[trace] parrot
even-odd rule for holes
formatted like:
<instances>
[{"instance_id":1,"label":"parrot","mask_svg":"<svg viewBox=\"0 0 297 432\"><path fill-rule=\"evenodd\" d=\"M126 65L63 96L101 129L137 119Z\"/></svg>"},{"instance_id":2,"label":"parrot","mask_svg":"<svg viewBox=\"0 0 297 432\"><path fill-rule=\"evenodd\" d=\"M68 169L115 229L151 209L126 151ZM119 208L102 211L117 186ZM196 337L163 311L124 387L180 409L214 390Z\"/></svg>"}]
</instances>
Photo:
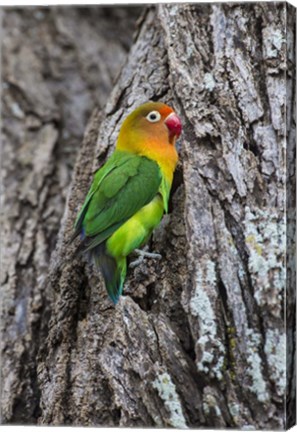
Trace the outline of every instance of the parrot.
<instances>
[{"instance_id":1,"label":"parrot","mask_svg":"<svg viewBox=\"0 0 297 432\"><path fill-rule=\"evenodd\" d=\"M154 102L150 101L139 106L126 117L121 126L113 153L104 164L95 173L92 183L81 208L77 215L74 225L72 240L79 236L80 240L78 247L80 253L88 252L102 273L108 295L115 305L122 294L127 271L127 258L134 250L144 246L148 241L153 231L159 224L164 214L168 212L168 202L174 173L178 160L178 154L175 146L177 138L181 135L182 127L181 120L172 108L161 102Z\"/></svg>"}]
</instances>

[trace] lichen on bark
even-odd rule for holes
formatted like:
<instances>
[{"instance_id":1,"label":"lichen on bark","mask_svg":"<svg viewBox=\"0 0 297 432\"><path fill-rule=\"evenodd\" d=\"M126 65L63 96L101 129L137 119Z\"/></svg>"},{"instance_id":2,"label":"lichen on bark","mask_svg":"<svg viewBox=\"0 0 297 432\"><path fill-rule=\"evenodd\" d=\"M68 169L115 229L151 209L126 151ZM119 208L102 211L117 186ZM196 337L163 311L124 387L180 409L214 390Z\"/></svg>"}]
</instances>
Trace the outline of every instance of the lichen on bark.
<instances>
[{"instance_id":1,"label":"lichen on bark","mask_svg":"<svg viewBox=\"0 0 297 432\"><path fill-rule=\"evenodd\" d=\"M18 96L17 105L13 105L15 132L19 144L21 113L25 113L31 135L24 142L28 159L12 166L20 170L13 183L24 190L21 200L10 194L11 177L7 176L8 203L12 203L14 227L10 229L8 269L2 315L4 337L2 372L7 375L2 392L2 420L8 423L20 421L50 425L66 424L79 425L282 429L294 423L294 347L290 352L286 341L294 338L293 256L295 205L291 183L295 176L294 106L295 96L295 11L285 2L251 4L165 4L147 8L141 18L130 51L126 52L130 41L115 46L127 59L106 101L93 111L73 168L65 167L65 148L57 145L64 125L57 126L57 100L53 100L52 85L47 88L48 103L31 89L31 98L39 107L39 115L28 113L21 91L7 90L7 99ZM145 260L137 269L129 270L122 298L115 308L109 301L99 271L84 258L75 256L75 245L69 244L75 218L87 192L93 173L111 153L123 118L138 105L148 100L161 100L172 105L181 117L184 128L178 147L180 159L173 185L169 211L150 241L150 247L163 255L160 261ZM62 26L55 9L53 13L62 48L72 60L73 51L69 47L73 32L74 7ZM87 8L81 23L88 38L94 22ZM15 365L33 356L34 360L28 370ZM82 117L69 102L70 118ZM90 91L86 93L83 106L89 114ZM91 67L82 69L82 76L94 78ZM285 375L285 350L289 353L287 381ZM49 195L57 209L47 211ZM50 183L59 166L59 183ZM94 54L91 44L91 57L100 63L100 52ZM74 52L85 55L79 42ZM14 158L7 138L6 151ZM79 94L72 97L81 108ZM10 119L6 119L6 128L10 131ZM37 340L30 351L32 336ZM58 163L45 164L51 158ZM97 36L104 43L104 33ZM289 261L285 256L289 246Z\"/></svg>"}]
</instances>

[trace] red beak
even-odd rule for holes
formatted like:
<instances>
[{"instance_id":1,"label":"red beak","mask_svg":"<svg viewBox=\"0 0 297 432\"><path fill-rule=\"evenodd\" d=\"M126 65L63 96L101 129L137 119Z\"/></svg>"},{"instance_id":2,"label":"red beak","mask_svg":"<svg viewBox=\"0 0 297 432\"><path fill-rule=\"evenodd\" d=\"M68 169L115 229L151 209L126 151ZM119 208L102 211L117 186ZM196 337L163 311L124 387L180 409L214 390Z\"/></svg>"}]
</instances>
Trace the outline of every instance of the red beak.
<instances>
[{"instance_id":1,"label":"red beak","mask_svg":"<svg viewBox=\"0 0 297 432\"><path fill-rule=\"evenodd\" d=\"M173 112L167 116L165 120L165 123L169 131L170 138L174 137L175 136L178 138L180 136L182 129L182 125L180 120L178 116Z\"/></svg>"}]
</instances>

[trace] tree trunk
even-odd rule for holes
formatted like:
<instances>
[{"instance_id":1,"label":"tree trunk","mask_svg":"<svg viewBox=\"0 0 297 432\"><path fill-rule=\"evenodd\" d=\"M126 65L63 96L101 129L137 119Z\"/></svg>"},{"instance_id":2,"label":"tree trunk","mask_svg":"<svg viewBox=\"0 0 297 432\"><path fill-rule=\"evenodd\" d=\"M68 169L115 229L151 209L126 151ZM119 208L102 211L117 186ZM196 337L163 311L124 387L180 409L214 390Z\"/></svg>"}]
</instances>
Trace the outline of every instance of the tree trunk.
<instances>
[{"instance_id":1,"label":"tree trunk","mask_svg":"<svg viewBox=\"0 0 297 432\"><path fill-rule=\"evenodd\" d=\"M93 71L99 65L112 76L121 62L113 50L118 49L123 59L130 42L127 25L119 26L109 18L117 30L112 51L106 49L106 30L97 28L98 19L105 26L107 17L101 8L86 9L81 16L74 8L47 10L53 17L45 21L50 28L43 32L47 49L54 34L57 42L35 74L29 73L28 64L37 61L32 45L25 45L25 53L12 54L17 36L8 32L4 53L9 61L4 73L10 86L3 90L4 110L9 107L15 118L5 117L5 196L11 212L7 221L6 271L2 312L2 408L3 422L23 422L60 425L79 425L282 429L294 423L294 312L295 126L295 9L284 3L164 5L146 9L126 63L105 106L93 111L74 168L70 187L71 164L79 144L79 133L74 144L64 136L68 121L81 132L82 119L90 110L92 91L78 90L87 79L97 79L95 86L107 84ZM75 256L75 245L69 244L74 220L88 190L94 172L111 153L123 118L138 105L146 100L161 100L173 106L182 119L184 131L178 145L180 160L175 176L169 211L150 241L150 248L163 254L160 261L147 260L134 270L130 268L120 303L115 308L108 298L98 270L84 258ZM22 25L32 18L18 12L6 12L5 20L22 20ZM63 81L53 77L62 69L61 58L69 59ZM108 16L121 12L123 20L129 20L126 9L114 8ZM56 120L59 104L63 105L63 121ZM73 61L74 53L78 59L79 71ZM51 76L43 76L45 64ZM77 40L76 26L82 26ZM67 194L63 218L59 221Z\"/></svg>"},{"instance_id":2,"label":"tree trunk","mask_svg":"<svg viewBox=\"0 0 297 432\"><path fill-rule=\"evenodd\" d=\"M3 10L2 71L2 94L3 142L2 163L5 218L2 225L5 240L2 250L2 358L2 418L3 422L30 423L36 422L39 415L40 388L37 379L37 355L42 339L47 336L42 331L47 322L53 292L45 287L51 254L55 246L74 165L86 125L94 106L103 107L130 47L136 20L140 12L139 8L60 8L30 8L8 9Z\"/></svg>"}]
</instances>

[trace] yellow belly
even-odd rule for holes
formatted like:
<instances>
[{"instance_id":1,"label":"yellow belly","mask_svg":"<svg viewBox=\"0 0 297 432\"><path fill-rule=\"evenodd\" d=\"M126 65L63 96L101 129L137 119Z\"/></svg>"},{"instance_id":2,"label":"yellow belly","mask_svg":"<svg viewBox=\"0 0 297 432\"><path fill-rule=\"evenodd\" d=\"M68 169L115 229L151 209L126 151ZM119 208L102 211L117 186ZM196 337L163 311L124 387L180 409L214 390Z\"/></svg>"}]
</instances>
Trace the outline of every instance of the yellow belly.
<instances>
[{"instance_id":1,"label":"yellow belly","mask_svg":"<svg viewBox=\"0 0 297 432\"><path fill-rule=\"evenodd\" d=\"M153 230L161 221L164 211L163 202L162 197L158 194L150 203L143 207L136 213L117 230L112 235L107 241L106 244L107 249L110 254L115 257L123 257L128 255L135 249L140 247L147 241Z\"/></svg>"}]
</instances>

